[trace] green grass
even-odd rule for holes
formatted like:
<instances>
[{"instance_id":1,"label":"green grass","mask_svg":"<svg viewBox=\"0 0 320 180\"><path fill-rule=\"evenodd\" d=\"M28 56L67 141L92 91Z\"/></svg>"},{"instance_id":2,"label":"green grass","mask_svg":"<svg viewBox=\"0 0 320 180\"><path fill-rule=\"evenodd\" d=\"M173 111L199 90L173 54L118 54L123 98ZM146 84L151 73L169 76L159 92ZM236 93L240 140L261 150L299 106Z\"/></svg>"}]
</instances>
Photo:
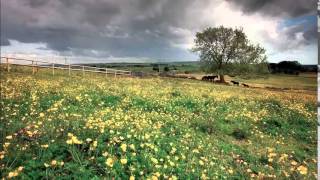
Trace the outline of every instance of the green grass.
<instances>
[{"instance_id":1,"label":"green grass","mask_svg":"<svg viewBox=\"0 0 320 180\"><path fill-rule=\"evenodd\" d=\"M257 87L270 87L276 88L297 89L310 90L315 91L317 88L317 73L302 73L296 77L296 75L282 74L277 74L252 75L243 76L231 77L227 76L227 80L235 80L246 83L250 84ZM165 65L160 65L160 71L163 72L165 66L169 67L170 71L174 72L178 74L183 74L188 73L188 76L192 76L196 77L200 79L206 74L201 71L199 61L194 62L172 62ZM127 63L112 63L108 64L93 64L99 67L106 67L132 71L135 72L142 72L156 74L159 72L153 70L153 65L148 63L139 63L135 64ZM136 67L137 64L141 67Z\"/></svg>"},{"instance_id":2,"label":"green grass","mask_svg":"<svg viewBox=\"0 0 320 180\"><path fill-rule=\"evenodd\" d=\"M301 73L300 75L278 74L253 75L230 77L227 76L227 80L235 80L246 83L253 85L251 86L264 87L284 88L295 89L300 89L316 91L317 87L317 73ZM170 71L174 72L178 74L185 74L186 72L191 76L198 77L196 78L200 79L206 74L200 70L200 62L196 61L194 62L175 62L169 63L165 65L164 64L160 65L160 71L163 72L165 66L169 67ZM99 67L106 67L132 71L135 72L142 72L156 74L159 72L153 70L153 65L148 63L139 63L135 64L127 63L112 63L108 64L90 64ZM138 65L139 67L135 67Z\"/></svg>"},{"instance_id":3,"label":"green grass","mask_svg":"<svg viewBox=\"0 0 320 180\"><path fill-rule=\"evenodd\" d=\"M2 109L0 129L0 169L2 177L17 176L22 179L33 179L62 177L68 179L77 178L90 179L111 178L128 179L132 177L139 179L207 179L261 179L265 178L288 179L316 179L316 148L317 144L316 129L316 93L307 93L290 91L282 92L270 91L263 89L250 89L232 86L217 85L200 81L182 79L158 78L140 79L136 78L106 77L102 75L74 73L70 76L58 70L53 77L50 70L43 70L32 76L30 69L20 68L8 73L1 70L1 105Z\"/></svg>"},{"instance_id":4,"label":"green grass","mask_svg":"<svg viewBox=\"0 0 320 180\"><path fill-rule=\"evenodd\" d=\"M165 67L169 67L169 70L178 73L183 73L187 72L192 73L197 73L201 72L199 62L194 61L196 62L173 62L163 63L158 66L156 62L155 64L149 63L114 63L102 64L104 63L98 64L87 64L90 66L95 66L103 68L112 68L124 70L127 70L135 72L140 72L151 73L155 74L159 72L154 70L153 71L153 66L156 65L156 67L160 67L160 72L163 72Z\"/></svg>"},{"instance_id":5,"label":"green grass","mask_svg":"<svg viewBox=\"0 0 320 180\"><path fill-rule=\"evenodd\" d=\"M317 74L315 73L303 73L297 76L295 75L277 74L271 74L265 77L258 77L247 79L239 77L234 79L247 83L252 84L259 86L266 87L268 87L287 88L294 89L300 89L311 90L315 91L317 88Z\"/></svg>"}]
</instances>

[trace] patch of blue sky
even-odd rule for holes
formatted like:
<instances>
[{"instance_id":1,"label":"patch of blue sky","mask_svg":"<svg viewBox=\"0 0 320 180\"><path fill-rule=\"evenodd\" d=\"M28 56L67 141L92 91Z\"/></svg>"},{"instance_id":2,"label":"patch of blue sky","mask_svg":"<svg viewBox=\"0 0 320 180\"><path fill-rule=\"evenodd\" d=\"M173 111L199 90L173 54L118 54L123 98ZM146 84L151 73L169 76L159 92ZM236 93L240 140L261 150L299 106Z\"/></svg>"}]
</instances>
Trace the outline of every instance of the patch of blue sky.
<instances>
[{"instance_id":1,"label":"patch of blue sky","mask_svg":"<svg viewBox=\"0 0 320 180\"><path fill-rule=\"evenodd\" d=\"M280 23L278 27L280 29L282 29L287 27L294 26L302 24L304 24L304 26L316 26L317 24L317 16L315 15L305 15L307 16L302 16L294 18L289 18L285 19L282 21Z\"/></svg>"}]
</instances>

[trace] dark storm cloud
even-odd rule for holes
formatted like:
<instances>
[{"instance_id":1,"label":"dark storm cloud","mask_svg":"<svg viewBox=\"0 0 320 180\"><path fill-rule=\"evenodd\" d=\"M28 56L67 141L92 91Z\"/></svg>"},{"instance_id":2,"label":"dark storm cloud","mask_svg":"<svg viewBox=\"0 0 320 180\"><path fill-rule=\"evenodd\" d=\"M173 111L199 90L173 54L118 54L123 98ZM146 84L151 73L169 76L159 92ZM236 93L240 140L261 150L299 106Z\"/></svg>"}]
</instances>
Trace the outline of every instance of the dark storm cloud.
<instances>
[{"instance_id":1,"label":"dark storm cloud","mask_svg":"<svg viewBox=\"0 0 320 180\"><path fill-rule=\"evenodd\" d=\"M47 44L48 48L62 52L71 50L77 52L81 51L86 52L91 49L101 53L102 56L107 54L102 52L108 52L113 56L148 56L146 57L161 56L170 57L174 52L168 49L170 42L181 37L170 34L169 27L173 26L190 27L190 23L186 21L183 12L190 7L192 0L163 1L149 0L143 0L135 1L125 0L121 1L103 0L81 0L77 1L65 0L11 0L9 1L1 1L1 46L8 45L8 39L11 39L26 43L42 42Z\"/></svg>"},{"instance_id":2,"label":"dark storm cloud","mask_svg":"<svg viewBox=\"0 0 320 180\"><path fill-rule=\"evenodd\" d=\"M199 22L203 19L199 15L207 8L209 3L216 2L211 0L203 0L199 1L189 0L138 0L134 1L128 0L79 0L75 1L71 0L6 0L1 2L1 46L9 45L9 39L15 40L26 43L45 43L48 49L55 50L63 54L78 54L92 56L145 57L168 58L182 56L187 51L177 47L173 47L172 44L183 44L186 36L193 36L193 33L209 25L213 25L215 22ZM296 5L291 8L286 8L284 5L287 0L283 1L284 4L274 0L268 1L231 1L235 4L238 4L245 13L252 13L256 11L276 16L284 12L291 17L310 13L310 5L299 6L303 1L294 1ZM314 33L313 29L292 28L288 33L288 37L299 32L305 32L304 39L309 40L314 39ZM222 2L217 0L217 5Z\"/></svg>"},{"instance_id":3,"label":"dark storm cloud","mask_svg":"<svg viewBox=\"0 0 320 180\"><path fill-rule=\"evenodd\" d=\"M104 26L110 22L110 21L115 15L120 13L120 7L110 2L104 1L89 1L87 2L83 2L84 12L82 12L86 15L83 17L83 21L91 24L95 26Z\"/></svg>"},{"instance_id":4,"label":"dark storm cloud","mask_svg":"<svg viewBox=\"0 0 320 180\"><path fill-rule=\"evenodd\" d=\"M5 39L1 37L1 46L6 46L10 45L10 41L9 43L8 39Z\"/></svg>"},{"instance_id":5,"label":"dark storm cloud","mask_svg":"<svg viewBox=\"0 0 320 180\"><path fill-rule=\"evenodd\" d=\"M32 7L33 8L37 8L43 6L49 2L46 0L28 0L24 2L26 3L25 4L28 6Z\"/></svg>"},{"instance_id":6,"label":"dark storm cloud","mask_svg":"<svg viewBox=\"0 0 320 180\"><path fill-rule=\"evenodd\" d=\"M246 13L255 13L257 12L262 13L266 15L273 16L284 16L295 17L305 15L309 15L311 14L316 15L317 0L227 0L228 2L232 2L236 7L240 6L241 9Z\"/></svg>"}]
</instances>

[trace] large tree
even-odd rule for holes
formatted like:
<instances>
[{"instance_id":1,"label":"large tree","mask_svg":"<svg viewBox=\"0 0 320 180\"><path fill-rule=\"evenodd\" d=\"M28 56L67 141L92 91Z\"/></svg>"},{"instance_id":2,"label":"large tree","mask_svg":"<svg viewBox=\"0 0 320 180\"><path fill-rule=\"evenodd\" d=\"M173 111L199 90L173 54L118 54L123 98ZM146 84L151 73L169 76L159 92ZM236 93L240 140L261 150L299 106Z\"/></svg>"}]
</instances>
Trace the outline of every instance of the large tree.
<instances>
[{"instance_id":1,"label":"large tree","mask_svg":"<svg viewBox=\"0 0 320 180\"><path fill-rule=\"evenodd\" d=\"M195 44L191 51L198 52L200 56L200 61L205 71L209 73L215 73L219 74L221 82L225 82L224 75L232 73L233 74L237 74L257 72L265 71L267 68L265 50L258 45L251 44L247 38L247 37L241 28L232 29L221 26L214 28L210 27L201 32L196 33Z\"/></svg>"}]
</instances>

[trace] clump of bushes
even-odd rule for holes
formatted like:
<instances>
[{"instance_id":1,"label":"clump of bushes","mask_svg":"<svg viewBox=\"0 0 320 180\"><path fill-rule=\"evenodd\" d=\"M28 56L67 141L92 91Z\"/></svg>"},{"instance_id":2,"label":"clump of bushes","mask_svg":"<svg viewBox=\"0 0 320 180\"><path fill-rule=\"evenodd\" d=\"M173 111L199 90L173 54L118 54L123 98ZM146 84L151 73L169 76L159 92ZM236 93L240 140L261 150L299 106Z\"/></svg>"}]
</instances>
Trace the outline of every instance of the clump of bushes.
<instances>
[{"instance_id":1,"label":"clump of bushes","mask_svg":"<svg viewBox=\"0 0 320 180\"><path fill-rule=\"evenodd\" d=\"M170 71L169 67L167 66L165 66L164 69L165 73L166 72Z\"/></svg>"},{"instance_id":2,"label":"clump of bushes","mask_svg":"<svg viewBox=\"0 0 320 180\"><path fill-rule=\"evenodd\" d=\"M203 120L198 120L193 122L192 121L191 126L197 130L199 130L204 133L210 134L214 134L216 131L215 132L215 127L213 121Z\"/></svg>"},{"instance_id":3,"label":"clump of bushes","mask_svg":"<svg viewBox=\"0 0 320 180\"><path fill-rule=\"evenodd\" d=\"M239 128L237 128L233 130L232 135L235 139L240 140L242 140L247 139L248 135L247 132Z\"/></svg>"}]
</instances>

